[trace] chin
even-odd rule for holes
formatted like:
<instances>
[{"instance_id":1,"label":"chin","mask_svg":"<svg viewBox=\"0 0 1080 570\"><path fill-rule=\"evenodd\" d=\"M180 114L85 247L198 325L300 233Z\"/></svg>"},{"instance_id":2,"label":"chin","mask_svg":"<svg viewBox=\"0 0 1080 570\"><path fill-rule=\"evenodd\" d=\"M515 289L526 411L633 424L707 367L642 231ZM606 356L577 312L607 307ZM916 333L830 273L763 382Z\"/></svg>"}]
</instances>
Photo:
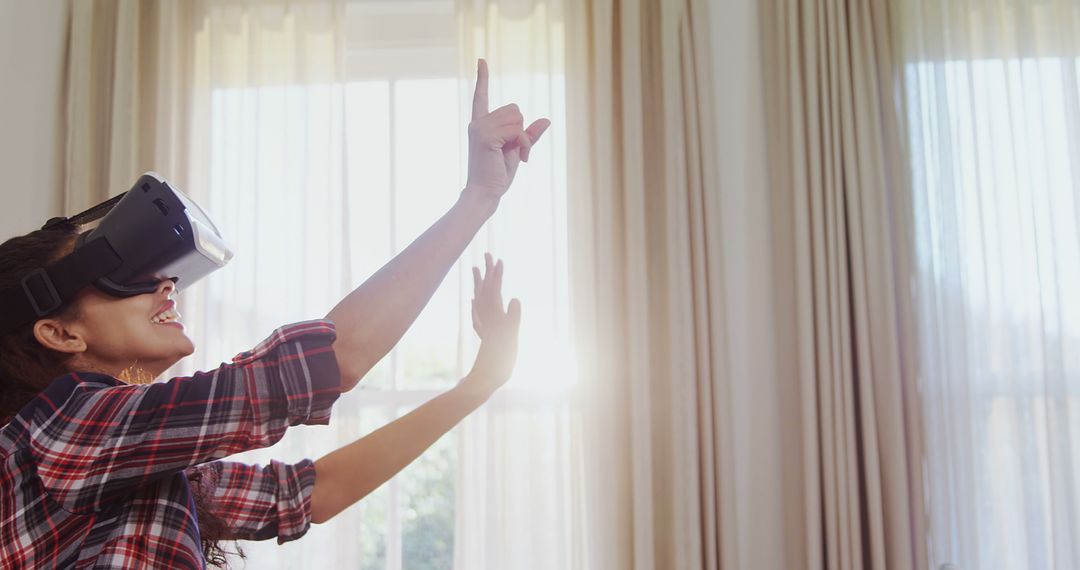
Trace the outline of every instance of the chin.
<instances>
[{"instance_id":1,"label":"chin","mask_svg":"<svg viewBox=\"0 0 1080 570\"><path fill-rule=\"evenodd\" d=\"M169 356L157 361L157 369L161 371L159 374L172 367L185 358L194 353L194 346L189 342L183 347L177 347L177 350L171 352Z\"/></svg>"},{"instance_id":2,"label":"chin","mask_svg":"<svg viewBox=\"0 0 1080 570\"><path fill-rule=\"evenodd\" d=\"M167 363L167 367L171 367L184 358L193 354L195 350L194 342L183 333L180 338L171 339L164 351L160 352L163 358Z\"/></svg>"},{"instance_id":3,"label":"chin","mask_svg":"<svg viewBox=\"0 0 1080 570\"><path fill-rule=\"evenodd\" d=\"M179 355L177 359L178 360L191 355L195 352L195 347L193 342L185 334L185 341L181 347L179 347L178 353Z\"/></svg>"}]
</instances>

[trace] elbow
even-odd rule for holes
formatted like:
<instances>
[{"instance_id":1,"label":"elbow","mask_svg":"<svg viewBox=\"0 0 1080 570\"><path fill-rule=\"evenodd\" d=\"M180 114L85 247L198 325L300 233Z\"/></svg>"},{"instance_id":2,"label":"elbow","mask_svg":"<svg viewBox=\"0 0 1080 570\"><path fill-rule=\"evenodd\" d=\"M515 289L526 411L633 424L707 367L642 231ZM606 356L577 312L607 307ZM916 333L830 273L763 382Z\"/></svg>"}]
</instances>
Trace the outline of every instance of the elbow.
<instances>
[{"instance_id":1,"label":"elbow","mask_svg":"<svg viewBox=\"0 0 1080 570\"><path fill-rule=\"evenodd\" d=\"M342 394L353 389L359 382L360 376L357 376L355 371L342 367L340 375L340 390Z\"/></svg>"},{"instance_id":2,"label":"elbow","mask_svg":"<svg viewBox=\"0 0 1080 570\"><path fill-rule=\"evenodd\" d=\"M364 349L342 345L342 346L335 345L335 354L339 371L341 393L347 392L354 388L359 382L371 369L375 364Z\"/></svg>"},{"instance_id":3,"label":"elbow","mask_svg":"<svg viewBox=\"0 0 1080 570\"><path fill-rule=\"evenodd\" d=\"M343 393L350 391L358 385L361 380L370 370L371 366L364 364L346 367L341 369L340 377L341 391Z\"/></svg>"},{"instance_id":4,"label":"elbow","mask_svg":"<svg viewBox=\"0 0 1080 570\"><path fill-rule=\"evenodd\" d=\"M321 511L316 509L313 504L310 520L312 524L322 524L328 521L332 517Z\"/></svg>"}]
</instances>

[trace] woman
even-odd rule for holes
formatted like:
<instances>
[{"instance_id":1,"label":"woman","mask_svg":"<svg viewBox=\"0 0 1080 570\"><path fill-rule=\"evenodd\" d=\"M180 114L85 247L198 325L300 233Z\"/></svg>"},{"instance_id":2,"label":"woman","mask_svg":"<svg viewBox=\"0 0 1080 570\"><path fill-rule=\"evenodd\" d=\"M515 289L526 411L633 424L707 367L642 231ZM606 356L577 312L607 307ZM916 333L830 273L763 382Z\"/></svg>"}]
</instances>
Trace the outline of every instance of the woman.
<instances>
[{"instance_id":1,"label":"woman","mask_svg":"<svg viewBox=\"0 0 1080 570\"><path fill-rule=\"evenodd\" d=\"M118 299L87 286L74 301L0 339L0 566L7 568L70 567L117 568L197 568L226 562L217 540L278 538L279 543L300 538L313 522L322 523L382 485L483 402L508 379L516 357L520 304L513 299L505 311L501 297L502 264L487 256L484 275L475 267L474 325L482 343L472 370L456 387L381 429L317 460L288 465L275 461L264 469L220 460L230 454L274 444L292 424L328 424L333 401L356 384L401 338L485 220L493 214L519 166L550 123L540 119L525 129L521 114L513 104L488 113L486 64L480 60L471 122L468 182L457 203L409 247L334 307L324 319L282 327L259 345L212 371L158 383L146 383L195 350L174 309L172 280L161 281L156 292ZM65 223L0 244L0 290L17 285L29 271L52 264L71 251L81 228Z\"/></svg>"}]
</instances>

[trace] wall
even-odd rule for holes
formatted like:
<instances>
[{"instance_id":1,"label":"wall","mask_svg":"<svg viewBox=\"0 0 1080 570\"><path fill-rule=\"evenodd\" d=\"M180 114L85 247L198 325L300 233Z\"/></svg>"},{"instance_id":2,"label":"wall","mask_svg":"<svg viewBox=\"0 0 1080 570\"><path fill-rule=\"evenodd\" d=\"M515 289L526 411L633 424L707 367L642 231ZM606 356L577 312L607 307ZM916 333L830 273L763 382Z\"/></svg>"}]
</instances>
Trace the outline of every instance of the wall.
<instances>
[{"instance_id":1,"label":"wall","mask_svg":"<svg viewBox=\"0 0 1080 570\"><path fill-rule=\"evenodd\" d=\"M61 212L64 154L64 63L66 55L66 36L69 5L66 0L0 0L0 198L0 240L40 227L44 220Z\"/></svg>"}]
</instances>

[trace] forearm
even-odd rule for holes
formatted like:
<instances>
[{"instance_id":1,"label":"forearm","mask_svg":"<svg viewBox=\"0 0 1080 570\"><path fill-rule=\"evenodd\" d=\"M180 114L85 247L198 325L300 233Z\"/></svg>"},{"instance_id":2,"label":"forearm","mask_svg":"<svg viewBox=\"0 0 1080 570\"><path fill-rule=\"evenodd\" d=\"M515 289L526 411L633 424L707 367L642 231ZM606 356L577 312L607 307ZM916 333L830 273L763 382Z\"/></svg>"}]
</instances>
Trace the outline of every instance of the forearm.
<instances>
[{"instance_id":1,"label":"forearm","mask_svg":"<svg viewBox=\"0 0 1080 570\"><path fill-rule=\"evenodd\" d=\"M366 436L315 461L316 479L312 494L312 522L323 523L369 494L407 466L429 447L487 399L489 393L485 390L474 389L466 385L459 385L393 422Z\"/></svg>"},{"instance_id":2,"label":"forearm","mask_svg":"<svg viewBox=\"0 0 1080 570\"><path fill-rule=\"evenodd\" d=\"M467 191L462 193L453 207L409 246L335 306L326 317L335 323L338 337L334 348L342 375L342 390L347 391L390 351L421 312L451 268L483 224L494 212L497 202Z\"/></svg>"}]
</instances>

